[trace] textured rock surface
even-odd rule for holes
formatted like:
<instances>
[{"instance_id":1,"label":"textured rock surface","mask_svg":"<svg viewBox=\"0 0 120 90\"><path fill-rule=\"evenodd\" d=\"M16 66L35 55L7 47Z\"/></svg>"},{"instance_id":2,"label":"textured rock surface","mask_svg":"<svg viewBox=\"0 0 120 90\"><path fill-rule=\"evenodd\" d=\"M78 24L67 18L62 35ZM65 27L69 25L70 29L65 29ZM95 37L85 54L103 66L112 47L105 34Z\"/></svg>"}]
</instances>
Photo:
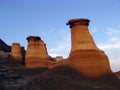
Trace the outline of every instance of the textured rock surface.
<instances>
[{"instance_id":1,"label":"textured rock surface","mask_svg":"<svg viewBox=\"0 0 120 90\"><path fill-rule=\"evenodd\" d=\"M19 43L13 43L12 46L11 53L12 57L16 60L22 61L22 51Z\"/></svg>"},{"instance_id":2,"label":"textured rock surface","mask_svg":"<svg viewBox=\"0 0 120 90\"><path fill-rule=\"evenodd\" d=\"M49 57L47 52L46 45L44 42L45 41L42 41L40 37L36 36L29 36L28 38L27 36L28 44L28 45L25 58L26 67L30 68L39 67L47 67L49 62Z\"/></svg>"},{"instance_id":3,"label":"textured rock surface","mask_svg":"<svg viewBox=\"0 0 120 90\"><path fill-rule=\"evenodd\" d=\"M111 69L110 68L108 59L104 52L97 47L92 37L89 32L88 27L90 20L81 18L79 19L72 19L68 21L67 25L70 25L71 31L71 51L68 59L70 64L70 66L74 67L74 69L80 72L85 76L92 77L99 77L106 74L111 73L112 73Z\"/></svg>"},{"instance_id":4,"label":"textured rock surface","mask_svg":"<svg viewBox=\"0 0 120 90\"><path fill-rule=\"evenodd\" d=\"M14 72L14 71L11 70L4 66L0 65L0 90L32 90L32 87L30 83L24 79L22 75Z\"/></svg>"},{"instance_id":5,"label":"textured rock surface","mask_svg":"<svg viewBox=\"0 0 120 90\"><path fill-rule=\"evenodd\" d=\"M82 74L77 72L72 68L62 66L51 69L45 68L40 68L42 67L36 68L25 68L23 64L22 64L18 61L17 61L12 58L7 58L9 59L4 59L0 60L0 69L2 69L2 73L0 70L0 90L119 90L120 88L120 80L117 78L112 74L107 75L99 78L91 78L82 76ZM1 67L1 65L3 66L4 64L5 68ZM3 79L4 75L6 77L8 77ZM66 60L64 61L69 61L70 60ZM61 60L63 61L65 60ZM65 62L64 63L65 65Z\"/></svg>"},{"instance_id":6,"label":"textured rock surface","mask_svg":"<svg viewBox=\"0 0 120 90\"><path fill-rule=\"evenodd\" d=\"M119 80L113 75L107 75L103 77L97 78L90 78L82 76L81 75L81 74L76 72L72 69L67 67L56 67L58 68L54 68L46 71L40 74L39 73L39 77L33 78L32 81L33 89L36 90L36 89L39 90L119 90L120 88L120 84L119 86L120 81L120 80Z\"/></svg>"}]
</instances>

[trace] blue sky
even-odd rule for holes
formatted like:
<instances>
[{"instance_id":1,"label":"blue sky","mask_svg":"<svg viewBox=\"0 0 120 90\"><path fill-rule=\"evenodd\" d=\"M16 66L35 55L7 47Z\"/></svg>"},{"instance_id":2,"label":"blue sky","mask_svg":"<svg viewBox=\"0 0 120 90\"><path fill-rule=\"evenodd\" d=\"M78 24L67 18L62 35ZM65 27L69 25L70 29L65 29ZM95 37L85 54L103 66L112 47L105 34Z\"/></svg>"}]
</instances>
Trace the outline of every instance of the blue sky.
<instances>
[{"instance_id":1,"label":"blue sky","mask_svg":"<svg viewBox=\"0 0 120 90\"><path fill-rule=\"evenodd\" d=\"M7 44L12 45L13 42L19 42L22 46L27 47L27 42L26 37L30 36L31 35L35 36L39 36L45 41L47 48L48 53L53 56L60 55L64 56L65 58L68 57L71 43L70 42L70 30L69 26L66 26L66 22L70 19L75 18L86 18L90 19L90 21L89 30L99 48L105 51L109 58L111 67L113 71L117 71L120 70L120 9L120 1L118 0L0 0L0 38L6 42Z\"/></svg>"}]
</instances>

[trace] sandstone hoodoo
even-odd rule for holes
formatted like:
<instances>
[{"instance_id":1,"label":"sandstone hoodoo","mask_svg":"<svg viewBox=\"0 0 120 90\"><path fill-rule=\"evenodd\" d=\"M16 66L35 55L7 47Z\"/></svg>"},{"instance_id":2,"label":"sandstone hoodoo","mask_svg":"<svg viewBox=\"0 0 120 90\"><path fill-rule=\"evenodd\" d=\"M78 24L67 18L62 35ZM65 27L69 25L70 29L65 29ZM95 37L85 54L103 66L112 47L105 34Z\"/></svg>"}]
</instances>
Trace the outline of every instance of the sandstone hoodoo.
<instances>
[{"instance_id":1,"label":"sandstone hoodoo","mask_svg":"<svg viewBox=\"0 0 120 90\"><path fill-rule=\"evenodd\" d=\"M68 21L67 25L70 25L71 31L71 50L69 55L68 60L73 68L74 68L78 71L82 73L84 76L93 77L99 77L106 74L112 73L112 72L110 68L108 57L105 55L104 51L100 50L96 45L91 35L90 35L88 27L89 25L90 20L82 18L78 18L80 19L72 19Z\"/></svg>"},{"instance_id":2,"label":"sandstone hoodoo","mask_svg":"<svg viewBox=\"0 0 120 90\"><path fill-rule=\"evenodd\" d=\"M37 36L29 36L28 38L27 36L28 43L25 59L25 63L27 68L31 68L42 67L47 67L49 63L50 59L49 61L49 56L47 52L46 45L42 39L41 41L41 38Z\"/></svg>"},{"instance_id":3,"label":"sandstone hoodoo","mask_svg":"<svg viewBox=\"0 0 120 90\"><path fill-rule=\"evenodd\" d=\"M20 44L18 43L13 43L12 46L11 53L12 57L16 60L22 61L23 57L22 59L22 54Z\"/></svg>"}]
</instances>

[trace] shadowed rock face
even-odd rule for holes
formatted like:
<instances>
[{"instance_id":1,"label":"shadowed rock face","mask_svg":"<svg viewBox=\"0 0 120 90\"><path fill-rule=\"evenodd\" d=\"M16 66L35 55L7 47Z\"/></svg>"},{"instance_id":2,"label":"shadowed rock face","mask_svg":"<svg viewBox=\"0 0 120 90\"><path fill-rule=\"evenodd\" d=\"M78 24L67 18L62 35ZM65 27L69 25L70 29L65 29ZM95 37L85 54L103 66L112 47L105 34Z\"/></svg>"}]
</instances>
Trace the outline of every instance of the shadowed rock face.
<instances>
[{"instance_id":1,"label":"shadowed rock face","mask_svg":"<svg viewBox=\"0 0 120 90\"><path fill-rule=\"evenodd\" d=\"M76 70L80 72L85 76L92 77L98 77L109 73L113 73L112 72L110 68L108 58L103 51L98 48L95 43L92 37L89 32L88 27L90 20L81 18L79 19L72 19L68 21L67 25L70 25L71 31L71 52L70 52L68 60L71 67L72 67Z\"/></svg>"},{"instance_id":2,"label":"shadowed rock face","mask_svg":"<svg viewBox=\"0 0 120 90\"><path fill-rule=\"evenodd\" d=\"M0 40L0 50L6 52L10 52L11 50L11 46L7 45L1 38Z\"/></svg>"},{"instance_id":3,"label":"shadowed rock face","mask_svg":"<svg viewBox=\"0 0 120 90\"><path fill-rule=\"evenodd\" d=\"M116 72L115 71L115 75L120 79L120 71Z\"/></svg>"},{"instance_id":4,"label":"shadowed rock face","mask_svg":"<svg viewBox=\"0 0 120 90\"><path fill-rule=\"evenodd\" d=\"M24 78L21 74L17 73L14 71L10 69L9 68L9 67L4 66L0 64L0 90L33 90L31 84L26 80Z\"/></svg>"},{"instance_id":5,"label":"shadowed rock face","mask_svg":"<svg viewBox=\"0 0 120 90\"><path fill-rule=\"evenodd\" d=\"M22 61L22 55L21 48L19 43L13 43L12 46L11 53L13 58L16 60Z\"/></svg>"},{"instance_id":6,"label":"shadowed rock face","mask_svg":"<svg viewBox=\"0 0 120 90\"><path fill-rule=\"evenodd\" d=\"M39 67L47 67L49 61L49 57L47 52L46 45L42 39L41 41L41 38L37 36L29 36L28 38L27 36L28 44L27 50L25 58L26 67L30 68Z\"/></svg>"}]
</instances>

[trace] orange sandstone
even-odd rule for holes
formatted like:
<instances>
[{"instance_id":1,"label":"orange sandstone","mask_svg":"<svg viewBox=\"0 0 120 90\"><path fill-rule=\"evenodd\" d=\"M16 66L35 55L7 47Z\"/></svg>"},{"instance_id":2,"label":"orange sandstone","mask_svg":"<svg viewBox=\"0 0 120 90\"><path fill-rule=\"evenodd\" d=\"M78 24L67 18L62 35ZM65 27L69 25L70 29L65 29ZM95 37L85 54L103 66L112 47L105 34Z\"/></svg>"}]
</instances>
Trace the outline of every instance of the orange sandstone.
<instances>
[{"instance_id":1,"label":"orange sandstone","mask_svg":"<svg viewBox=\"0 0 120 90\"><path fill-rule=\"evenodd\" d=\"M28 44L28 45L25 58L25 63L27 68L31 68L42 67L47 67L49 62L49 56L47 52L46 45L42 39L41 41L41 38L37 36L29 36L28 38L27 36Z\"/></svg>"},{"instance_id":2,"label":"orange sandstone","mask_svg":"<svg viewBox=\"0 0 120 90\"><path fill-rule=\"evenodd\" d=\"M22 61L22 55L21 48L19 43L14 43L12 44L11 53L12 56L15 60Z\"/></svg>"},{"instance_id":3,"label":"orange sandstone","mask_svg":"<svg viewBox=\"0 0 120 90\"><path fill-rule=\"evenodd\" d=\"M81 73L85 76L90 77L98 77L102 76L106 74L112 73L111 69L110 68L108 57L105 55L104 51L100 50L96 45L91 35L90 35L88 27L90 20L81 18L79 19L72 19L68 21L67 25L70 25L71 31L71 49L68 59L68 61L71 67L72 67L76 70Z\"/></svg>"}]
</instances>

